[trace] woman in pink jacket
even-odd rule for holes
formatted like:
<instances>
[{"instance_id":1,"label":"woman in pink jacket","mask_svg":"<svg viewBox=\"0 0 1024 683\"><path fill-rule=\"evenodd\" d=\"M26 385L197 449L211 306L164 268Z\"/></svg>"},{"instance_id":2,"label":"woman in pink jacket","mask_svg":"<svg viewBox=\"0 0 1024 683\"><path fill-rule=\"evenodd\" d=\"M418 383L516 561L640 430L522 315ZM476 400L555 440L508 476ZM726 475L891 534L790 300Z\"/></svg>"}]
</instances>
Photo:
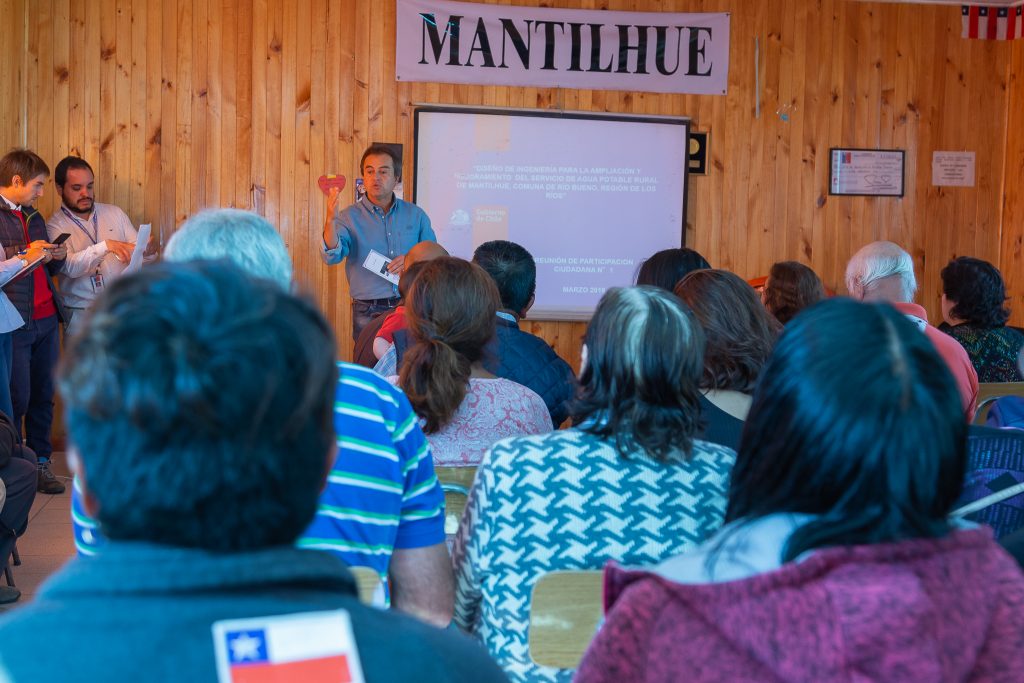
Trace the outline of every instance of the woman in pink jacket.
<instances>
[{"instance_id":1,"label":"woman in pink jacket","mask_svg":"<svg viewBox=\"0 0 1024 683\"><path fill-rule=\"evenodd\" d=\"M756 390L731 479L725 527L695 551L667 560L650 571L630 571L611 565L606 572L606 622L586 654L575 681L689 681L883 682L1024 681L1024 574L993 541L990 530L949 520L964 478L966 429L954 380L926 337L891 307L831 299L811 309L787 326Z\"/></svg>"}]
</instances>

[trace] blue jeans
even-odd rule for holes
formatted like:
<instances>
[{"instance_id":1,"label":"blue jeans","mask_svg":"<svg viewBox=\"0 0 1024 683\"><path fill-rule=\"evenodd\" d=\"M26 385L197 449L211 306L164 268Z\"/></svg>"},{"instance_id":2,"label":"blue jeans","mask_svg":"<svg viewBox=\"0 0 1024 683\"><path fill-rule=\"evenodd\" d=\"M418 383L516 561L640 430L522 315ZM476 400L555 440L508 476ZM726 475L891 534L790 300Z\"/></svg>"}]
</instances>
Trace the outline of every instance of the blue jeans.
<instances>
[{"instance_id":1,"label":"blue jeans","mask_svg":"<svg viewBox=\"0 0 1024 683\"><path fill-rule=\"evenodd\" d=\"M25 326L12 332L12 367L10 389L13 408L13 423L20 432L24 428L25 443L41 458L49 459L52 452L50 437L54 407L54 373L59 353L58 316L53 315L42 319L28 321Z\"/></svg>"},{"instance_id":2,"label":"blue jeans","mask_svg":"<svg viewBox=\"0 0 1024 683\"><path fill-rule=\"evenodd\" d=\"M12 348L13 332L9 332L0 334L0 410L14 422L10 387L12 363Z\"/></svg>"}]
</instances>

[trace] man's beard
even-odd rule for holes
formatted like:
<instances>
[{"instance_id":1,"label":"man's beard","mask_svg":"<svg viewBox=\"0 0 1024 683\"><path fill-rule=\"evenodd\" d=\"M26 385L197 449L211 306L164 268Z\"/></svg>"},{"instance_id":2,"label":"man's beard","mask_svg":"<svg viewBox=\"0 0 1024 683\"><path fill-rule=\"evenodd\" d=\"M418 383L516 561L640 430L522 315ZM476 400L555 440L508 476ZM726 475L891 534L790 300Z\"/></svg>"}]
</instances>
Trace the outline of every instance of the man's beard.
<instances>
[{"instance_id":1,"label":"man's beard","mask_svg":"<svg viewBox=\"0 0 1024 683\"><path fill-rule=\"evenodd\" d=\"M69 204L67 202L63 202L65 207L72 212L81 215L87 215L92 212L95 202L94 200L89 203L88 208L82 209L78 208L78 206Z\"/></svg>"}]
</instances>

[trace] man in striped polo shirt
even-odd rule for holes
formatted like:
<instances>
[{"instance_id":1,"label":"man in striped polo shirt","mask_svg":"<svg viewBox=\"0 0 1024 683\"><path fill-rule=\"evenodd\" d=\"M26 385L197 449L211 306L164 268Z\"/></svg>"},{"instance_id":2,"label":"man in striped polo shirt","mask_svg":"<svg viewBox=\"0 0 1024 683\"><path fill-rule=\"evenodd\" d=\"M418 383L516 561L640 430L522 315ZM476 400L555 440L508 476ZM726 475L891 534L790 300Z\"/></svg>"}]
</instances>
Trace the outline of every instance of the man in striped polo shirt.
<instances>
[{"instance_id":1,"label":"man in striped polo shirt","mask_svg":"<svg viewBox=\"0 0 1024 683\"><path fill-rule=\"evenodd\" d=\"M430 450L406 396L375 373L356 365L340 363L334 414L338 451L315 518L297 544L334 551L350 566L370 567L382 577L383 601L386 605L390 586L390 605L434 623L447 626L453 616L454 580L444 534L444 496L435 475ZM181 226L169 242L164 254L168 261L227 258L251 275L276 281L284 290L290 288L292 265L283 240L268 222L254 214L229 208L199 213ZM99 528L81 506L80 492L75 488L72 513L79 555L99 554L105 541Z\"/></svg>"},{"instance_id":2,"label":"man in striped polo shirt","mask_svg":"<svg viewBox=\"0 0 1024 683\"><path fill-rule=\"evenodd\" d=\"M386 580L392 606L444 627L451 621L454 596L453 574L444 536L444 497L434 472L430 448L405 395L373 371L357 365L340 362L334 414L338 452L315 518L299 542L300 546L336 551L348 565L370 567Z\"/></svg>"}]
</instances>

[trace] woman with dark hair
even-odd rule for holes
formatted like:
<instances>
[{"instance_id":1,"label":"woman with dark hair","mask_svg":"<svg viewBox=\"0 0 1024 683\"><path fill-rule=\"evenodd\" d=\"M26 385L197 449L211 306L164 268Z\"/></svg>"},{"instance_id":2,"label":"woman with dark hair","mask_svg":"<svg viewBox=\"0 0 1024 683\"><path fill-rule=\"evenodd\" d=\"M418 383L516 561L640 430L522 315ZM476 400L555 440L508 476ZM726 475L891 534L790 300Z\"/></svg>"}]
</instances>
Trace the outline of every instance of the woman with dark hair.
<instances>
[{"instance_id":1,"label":"woman with dark hair","mask_svg":"<svg viewBox=\"0 0 1024 683\"><path fill-rule=\"evenodd\" d=\"M929 340L905 317L889 307L836 298L811 308L788 325L758 385L730 483L726 526L697 550L671 559L649 572L607 568L605 588L607 619L584 658L576 681L850 681L1024 681L1024 575L992 539L991 531L948 519L964 480L966 428L955 382Z\"/></svg>"},{"instance_id":2,"label":"woman with dark hair","mask_svg":"<svg viewBox=\"0 0 1024 683\"><path fill-rule=\"evenodd\" d=\"M527 640L531 590L543 573L558 570L599 569L610 558L631 565L648 565L702 541L721 525L725 488L735 452L696 439L703 334L676 297L656 287L613 288L603 296L585 335L585 356L571 429L497 443L487 454L477 473L452 554L457 576L456 623L482 640L513 681L570 681L573 671L541 667L530 659Z\"/></svg>"},{"instance_id":3,"label":"woman with dark hair","mask_svg":"<svg viewBox=\"0 0 1024 683\"><path fill-rule=\"evenodd\" d=\"M400 374L390 379L404 390L421 421L438 466L475 466L486 450L495 442L506 437L547 432L552 429L550 416L541 397L523 385L495 376L484 369L482 362L485 346L495 333L497 311L500 306L498 291L492 279L478 266L458 258L442 257L423 264L409 290L406 312L407 326L415 343L406 351Z\"/></svg>"},{"instance_id":4,"label":"woman with dark hair","mask_svg":"<svg viewBox=\"0 0 1024 683\"><path fill-rule=\"evenodd\" d=\"M751 286L733 273L718 269L694 271L677 284L674 292L691 310L703 329L707 342L700 385L701 391L702 438L735 449L738 445L754 389L762 369L771 352L781 325L766 311Z\"/></svg>"},{"instance_id":5,"label":"woman with dark hair","mask_svg":"<svg viewBox=\"0 0 1024 683\"><path fill-rule=\"evenodd\" d=\"M710 269L710 265L703 256L694 250L687 248L671 248L657 252L642 263L637 273L635 280L635 285L648 285L655 286L668 291L672 291L676 284L684 277L691 272L702 269Z\"/></svg>"},{"instance_id":6,"label":"woman with dark hair","mask_svg":"<svg viewBox=\"0 0 1024 683\"><path fill-rule=\"evenodd\" d=\"M1018 362L1024 342L1024 332L1016 328L1005 326L1010 314L1006 304L1007 298L1003 279L998 269L984 260L968 257L960 257L950 261L940 272L943 284L942 313L945 321L939 328L956 339L964 347L978 375L978 382L1024 382Z\"/></svg>"},{"instance_id":7,"label":"woman with dark hair","mask_svg":"<svg viewBox=\"0 0 1024 683\"><path fill-rule=\"evenodd\" d=\"M766 309L783 325L787 324L800 311L826 298L826 292L823 284L815 272L806 265L793 261L775 262L770 271L762 292L762 300Z\"/></svg>"}]
</instances>

